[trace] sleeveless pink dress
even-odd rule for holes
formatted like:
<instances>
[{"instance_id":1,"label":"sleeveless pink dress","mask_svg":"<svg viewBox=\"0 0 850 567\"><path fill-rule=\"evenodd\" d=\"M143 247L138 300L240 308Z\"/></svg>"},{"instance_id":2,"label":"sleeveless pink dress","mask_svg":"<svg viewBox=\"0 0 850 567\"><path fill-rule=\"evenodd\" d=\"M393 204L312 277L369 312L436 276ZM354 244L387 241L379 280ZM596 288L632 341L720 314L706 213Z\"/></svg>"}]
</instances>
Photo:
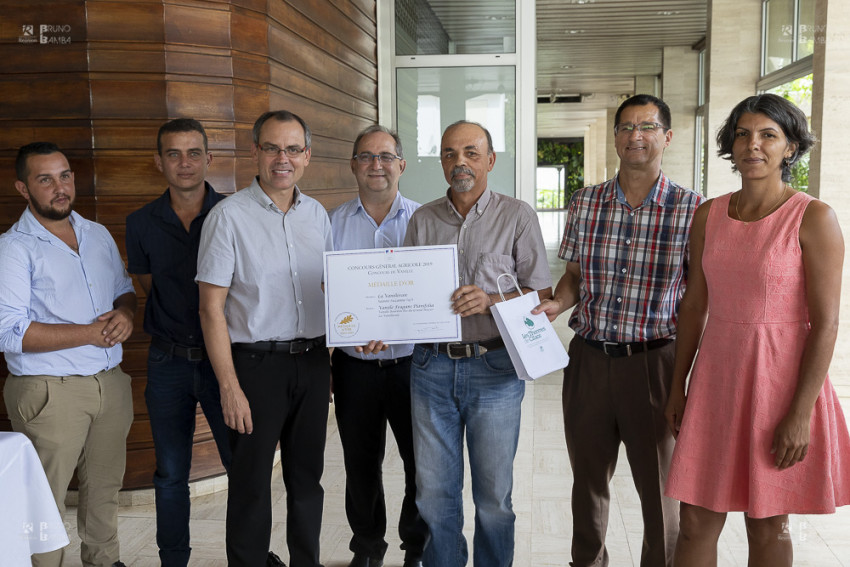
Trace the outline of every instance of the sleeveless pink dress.
<instances>
[{"instance_id":1,"label":"sleeveless pink dress","mask_svg":"<svg viewBox=\"0 0 850 567\"><path fill-rule=\"evenodd\" d=\"M780 472L774 465L774 455L770 454L774 430L789 408L797 383L804 342L810 330L805 294L805 277L798 232L805 209L814 198L798 192L773 213L759 221L746 223L731 219L727 213L731 194L713 200L708 216L702 264L708 286L709 316L692 374L682 426L673 455L665 494L673 498L718 512L745 511L755 519L790 513L810 514L834 512L835 507L850 503L850 437L837 395L828 377L816 402L812 418L809 451L804 461Z\"/></svg>"}]
</instances>

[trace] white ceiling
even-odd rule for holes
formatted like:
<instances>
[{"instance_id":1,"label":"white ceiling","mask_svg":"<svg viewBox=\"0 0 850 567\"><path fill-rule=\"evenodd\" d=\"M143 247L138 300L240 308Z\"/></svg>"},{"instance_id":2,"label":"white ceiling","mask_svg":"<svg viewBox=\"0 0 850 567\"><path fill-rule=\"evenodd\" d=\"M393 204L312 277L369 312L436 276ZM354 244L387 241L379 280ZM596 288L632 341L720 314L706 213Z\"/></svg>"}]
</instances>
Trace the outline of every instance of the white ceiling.
<instances>
[{"instance_id":1,"label":"white ceiling","mask_svg":"<svg viewBox=\"0 0 850 567\"><path fill-rule=\"evenodd\" d=\"M538 133L539 137L558 136L581 136L589 122L605 116L605 108L616 107L621 96L634 93L635 76L660 76L662 69L662 53L665 46L694 46L705 38L707 19L707 0L536 0L537 33L537 97L580 97L581 102L538 103ZM512 2L501 0L428 0L430 6L459 53L498 50L515 25Z\"/></svg>"}]
</instances>

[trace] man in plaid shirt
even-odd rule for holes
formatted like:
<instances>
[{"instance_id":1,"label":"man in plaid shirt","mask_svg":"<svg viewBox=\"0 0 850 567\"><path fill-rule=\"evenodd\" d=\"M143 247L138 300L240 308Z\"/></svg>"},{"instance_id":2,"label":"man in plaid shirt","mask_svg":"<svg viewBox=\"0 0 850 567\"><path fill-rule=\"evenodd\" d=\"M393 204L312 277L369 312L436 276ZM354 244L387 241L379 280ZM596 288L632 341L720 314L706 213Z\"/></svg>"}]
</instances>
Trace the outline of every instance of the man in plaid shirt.
<instances>
[{"instance_id":1,"label":"man in plaid shirt","mask_svg":"<svg viewBox=\"0 0 850 567\"><path fill-rule=\"evenodd\" d=\"M570 201L565 232L558 256L567 262L565 273L557 285L553 299L544 301L535 312L545 311L551 320L575 305L569 324L576 334L569 348L570 362L564 373L563 402L566 440L574 477L572 496L573 525L572 566L608 566L608 554L605 546L609 501L609 482L614 472L621 442L625 444L634 481L641 501L644 529L641 567L671 565L678 529L678 503L662 495L674 442L663 416L673 371L677 311L687 275L688 238L694 212L703 197L670 181L661 170L663 152L672 139L670 109L661 99L648 95L635 95L620 106L615 117L615 145L621 164L617 175L604 183L577 191Z\"/></svg>"}]
</instances>

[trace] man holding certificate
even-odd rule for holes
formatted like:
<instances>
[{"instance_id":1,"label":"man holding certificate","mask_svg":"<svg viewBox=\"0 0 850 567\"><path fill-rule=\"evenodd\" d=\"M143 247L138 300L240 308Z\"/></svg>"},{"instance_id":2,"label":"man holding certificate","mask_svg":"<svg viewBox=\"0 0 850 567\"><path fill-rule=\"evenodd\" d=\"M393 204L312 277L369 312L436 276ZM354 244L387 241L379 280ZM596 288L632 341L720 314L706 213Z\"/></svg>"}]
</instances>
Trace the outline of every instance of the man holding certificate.
<instances>
[{"instance_id":1,"label":"man holding certificate","mask_svg":"<svg viewBox=\"0 0 850 567\"><path fill-rule=\"evenodd\" d=\"M431 539L422 558L425 566L456 567L466 566L468 555L463 529L462 481L463 477L463 439L466 434L476 514L474 544L474 564L481 567L507 567L513 563L515 518L511 501L513 462L517 448L524 383L518 379L489 308L500 299L496 278L503 273L513 274L524 291L538 290L541 299L551 297L551 279L543 239L535 212L528 204L489 190L487 178L496 161L489 132L479 124L461 120L447 128L441 141L441 164L450 187L445 196L419 208L412 216L405 240L405 246L456 244L458 250L459 288L448 298L462 319L462 342L417 344L413 353L411 377L412 416L417 482L417 505L430 530ZM507 299L518 296L518 289L504 295Z\"/></svg>"},{"instance_id":2,"label":"man holding certificate","mask_svg":"<svg viewBox=\"0 0 850 567\"><path fill-rule=\"evenodd\" d=\"M405 554L404 567L422 567L421 559L427 536L427 528L416 507L416 488L410 405L410 366L413 344L393 344L370 355L361 347L337 347L332 357L335 411L343 449L346 474L346 513L353 535L349 546L354 555L349 567L381 567L388 546L385 540L387 519L382 479L382 462L384 457L387 422L391 426L404 464L405 491L398 528ZM335 250L351 250L375 248L395 248L402 245L410 218L419 205L398 193L398 183L406 165L399 135L375 124L361 132L355 140L351 168L358 185L358 197L330 211Z\"/></svg>"}]
</instances>

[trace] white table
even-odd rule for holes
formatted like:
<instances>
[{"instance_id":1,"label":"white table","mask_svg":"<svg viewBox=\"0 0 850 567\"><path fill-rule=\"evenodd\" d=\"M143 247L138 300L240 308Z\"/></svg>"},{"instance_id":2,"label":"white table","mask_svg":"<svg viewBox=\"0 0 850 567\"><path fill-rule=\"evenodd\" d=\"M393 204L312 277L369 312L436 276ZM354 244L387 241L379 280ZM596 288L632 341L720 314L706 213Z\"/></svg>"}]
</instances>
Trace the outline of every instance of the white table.
<instances>
[{"instance_id":1,"label":"white table","mask_svg":"<svg viewBox=\"0 0 850 567\"><path fill-rule=\"evenodd\" d=\"M0 551L0 565L30 565L30 554L52 551L68 545L69 540L40 461L32 444L22 433L0 432Z\"/></svg>"}]
</instances>

